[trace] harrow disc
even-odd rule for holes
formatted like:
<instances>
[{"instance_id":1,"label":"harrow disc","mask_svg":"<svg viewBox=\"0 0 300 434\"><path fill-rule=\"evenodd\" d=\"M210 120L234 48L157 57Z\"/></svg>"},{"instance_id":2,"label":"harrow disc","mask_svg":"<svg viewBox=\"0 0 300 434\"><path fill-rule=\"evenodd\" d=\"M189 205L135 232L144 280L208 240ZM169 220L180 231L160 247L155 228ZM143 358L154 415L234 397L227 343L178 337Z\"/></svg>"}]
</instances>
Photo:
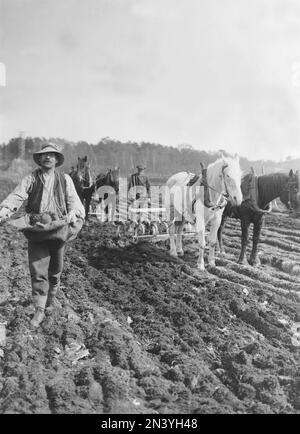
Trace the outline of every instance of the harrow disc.
<instances>
[{"instance_id":1,"label":"harrow disc","mask_svg":"<svg viewBox=\"0 0 300 434\"><path fill-rule=\"evenodd\" d=\"M167 222L161 221L156 225L158 226L158 230L159 234L167 234L169 231L169 227Z\"/></svg>"},{"instance_id":2,"label":"harrow disc","mask_svg":"<svg viewBox=\"0 0 300 434\"><path fill-rule=\"evenodd\" d=\"M125 223L123 222L118 222L116 232L116 237L120 239L124 237L127 233L127 228Z\"/></svg>"},{"instance_id":3,"label":"harrow disc","mask_svg":"<svg viewBox=\"0 0 300 434\"><path fill-rule=\"evenodd\" d=\"M157 224L153 222L150 225L149 234L154 236L159 234L159 229Z\"/></svg>"}]
</instances>

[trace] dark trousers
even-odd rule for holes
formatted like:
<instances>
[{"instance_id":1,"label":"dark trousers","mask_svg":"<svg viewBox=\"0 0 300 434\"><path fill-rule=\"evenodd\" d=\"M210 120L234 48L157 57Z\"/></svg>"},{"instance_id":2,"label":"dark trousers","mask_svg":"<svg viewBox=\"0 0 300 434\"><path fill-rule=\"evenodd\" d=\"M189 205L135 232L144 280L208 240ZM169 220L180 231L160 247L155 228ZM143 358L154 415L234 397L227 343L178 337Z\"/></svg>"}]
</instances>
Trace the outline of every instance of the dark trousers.
<instances>
[{"instance_id":1,"label":"dark trousers","mask_svg":"<svg viewBox=\"0 0 300 434\"><path fill-rule=\"evenodd\" d=\"M31 277L33 301L36 307L45 308L47 298L49 294L55 295L59 288L61 274L63 270L65 249L66 243L59 241L50 241L35 243L28 241L28 252L29 266Z\"/></svg>"}]
</instances>

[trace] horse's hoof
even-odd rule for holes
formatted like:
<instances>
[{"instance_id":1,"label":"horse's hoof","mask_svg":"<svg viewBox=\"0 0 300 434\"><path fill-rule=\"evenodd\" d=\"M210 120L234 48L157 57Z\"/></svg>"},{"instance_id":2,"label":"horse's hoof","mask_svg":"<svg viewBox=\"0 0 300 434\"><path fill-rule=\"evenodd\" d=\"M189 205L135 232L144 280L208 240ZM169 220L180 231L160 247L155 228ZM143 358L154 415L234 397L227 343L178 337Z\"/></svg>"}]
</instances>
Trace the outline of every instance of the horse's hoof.
<instances>
[{"instance_id":1,"label":"horse's hoof","mask_svg":"<svg viewBox=\"0 0 300 434\"><path fill-rule=\"evenodd\" d=\"M205 271L205 267L204 264L197 264L197 269L200 271Z\"/></svg>"},{"instance_id":2,"label":"horse's hoof","mask_svg":"<svg viewBox=\"0 0 300 434\"><path fill-rule=\"evenodd\" d=\"M177 258L178 257L177 252L171 252L169 253L171 257L173 257Z\"/></svg>"},{"instance_id":3,"label":"horse's hoof","mask_svg":"<svg viewBox=\"0 0 300 434\"><path fill-rule=\"evenodd\" d=\"M242 265L247 266L249 265L247 260L245 259L241 260L240 261L239 259L238 264Z\"/></svg>"},{"instance_id":4,"label":"horse's hoof","mask_svg":"<svg viewBox=\"0 0 300 434\"><path fill-rule=\"evenodd\" d=\"M209 261L208 264L210 267L215 267L216 266L215 261Z\"/></svg>"},{"instance_id":5,"label":"horse's hoof","mask_svg":"<svg viewBox=\"0 0 300 434\"><path fill-rule=\"evenodd\" d=\"M184 252L182 251L177 251L177 256L182 257L184 256Z\"/></svg>"}]
</instances>

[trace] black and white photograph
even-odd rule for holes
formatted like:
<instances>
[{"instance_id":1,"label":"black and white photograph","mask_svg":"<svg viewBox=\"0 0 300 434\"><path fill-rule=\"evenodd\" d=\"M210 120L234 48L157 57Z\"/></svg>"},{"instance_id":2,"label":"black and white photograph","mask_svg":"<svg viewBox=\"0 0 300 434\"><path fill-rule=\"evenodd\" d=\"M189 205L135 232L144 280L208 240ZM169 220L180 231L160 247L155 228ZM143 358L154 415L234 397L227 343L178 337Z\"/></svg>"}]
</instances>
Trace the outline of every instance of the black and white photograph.
<instances>
[{"instance_id":1,"label":"black and white photograph","mask_svg":"<svg viewBox=\"0 0 300 434\"><path fill-rule=\"evenodd\" d=\"M0 415L93 415L94 431L84 425L87 432L141 432L149 429L200 432L202 415L245 414L300 414L300 2L293 0L0 0Z\"/></svg>"}]
</instances>

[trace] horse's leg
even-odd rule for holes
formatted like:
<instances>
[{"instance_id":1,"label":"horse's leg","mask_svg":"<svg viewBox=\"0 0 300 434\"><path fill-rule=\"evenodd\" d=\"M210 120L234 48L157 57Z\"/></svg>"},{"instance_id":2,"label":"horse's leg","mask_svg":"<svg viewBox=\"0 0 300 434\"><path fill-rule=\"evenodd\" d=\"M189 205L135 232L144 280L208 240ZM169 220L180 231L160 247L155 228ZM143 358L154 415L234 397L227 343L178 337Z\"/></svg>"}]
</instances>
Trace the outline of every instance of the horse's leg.
<instances>
[{"instance_id":1,"label":"horse's leg","mask_svg":"<svg viewBox=\"0 0 300 434\"><path fill-rule=\"evenodd\" d=\"M198 246L199 244L199 254L197 264L197 268L202 271L206 270L205 269L204 260L205 240L205 228L204 219L203 221L197 224Z\"/></svg>"},{"instance_id":2,"label":"horse's leg","mask_svg":"<svg viewBox=\"0 0 300 434\"><path fill-rule=\"evenodd\" d=\"M182 232L184 224L183 222L182 224L178 225L177 230L176 245L177 255L181 257L185 254L184 253L182 245Z\"/></svg>"},{"instance_id":3,"label":"horse's leg","mask_svg":"<svg viewBox=\"0 0 300 434\"><path fill-rule=\"evenodd\" d=\"M97 208L97 212L99 216L99 221L100 219L102 224L103 222L103 200L101 197L98 202Z\"/></svg>"},{"instance_id":4,"label":"horse's leg","mask_svg":"<svg viewBox=\"0 0 300 434\"><path fill-rule=\"evenodd\" d=\"M85 208L85 218L87 222L89 218L90 207L92 196L92 190L90 189L86 189L83 195L83 197Z\"/></svg>"},{"instance_id":5,"label":"horse's leg","mask_svg":"<svg viewBox=\"0 0 300 434\"><path fill-rule=\"evenodd\" d=\"M221 223L217 233L218 242L217 244L216 251L219 251L221 255L225 255L225 249L223 243L223 230L227 219L227 215L226 217L223 213Z\"/></svg>"},{"instance_id":6,"label":"horse's leg","mask_svg":"<svg viewBox=\"0 0 300 434\"><path fill-rule=\"evenodd\" d=\"M108 220L109 208L108 199L107 201L108 197L108 193L105 193L104 195L104 199L107 203L107 205L105 207L104 214L105 212L105 217L104 222L107 222Z\"/></svg>"},{"instance_id":7,"label":"horse's leg","mask_svg":"<svg viewBox=\"0 0 300 434\"><path fill-rule=\"evenodd\" d=\"M241 251L240 256L238 262L239 263L244 265L248 265L248 264L246 256L246 250L248 242L248 235L250 222L249 221L245 216L242 216L241 219L241 228L242 232L241 239Z\"/></svg>"},{"instance_id":8,"label":"horse's leg","mask_svg":"<svg viewBox=\"0 0 300 434\"><path fill-rule=\"evenodd\" d=\"M250 265L255 266L260 265L260 261L258 257L258 247L259 239L261 231L263 220L262 216L258 216L260 217L256 219L254 223L253 232L253 243L251 255L249 261Z\"/></svg>"},{"instance_id":9,"label":"horse's leg","mask_svg":"<svg viewBox=\"0 0 300 434\"><path fill-rule=\"evenodd\" d=\"M83 193L82 192L78 195L81 202L85 209L85 219L86 217L86 213L85 202L85 198Z\"/></svg>"},{"instance_id":10,"label":"horse's leg","mask_svg":"<svg viewBox=\"0 0 300 434\"><path fill-rule=\"evenodd\" d=\"M91 197L87 196L85 200L85 220L88 221L89 217L89 213L90 207Z\"/></svg>"},{"instance_id":11,"label":"horse's leg","mask_svg":"<svg viewBox=\"0 0 300 434\"><path fill-rule=\"evenodd\" d=\"M208 262L210 266L215 266L215 253L217 242L217 234L221 223L223 210L218 210L220 211L216 211L211 221L211 224L209 236L209 253Z\"/></svg>"},{"instance_id":12,"label":"horse's leg","mask_svg":"<svg viewBox=\"0 0 300 434\"><path fill-rule=\"evenodd\" d=\"M177 252L175 240L176 233L177 229L175 224L174 222L169 225L169 230L170 248L170 252L169 252L171 256L176 257L177 257Z\"/></svg>"},{"instance_id":13,"label":"horse's leg","mask_svg":"<svg viewBox=\"0 0 300 434\"><path fill-rule=\"evenodd\" d=\"M119 201L117 194L114 201L113 199L113 201L111 211L111 221L114 222L116 221L117 215L117 207L118 199Z\"/></svg>"}]
</instances>

